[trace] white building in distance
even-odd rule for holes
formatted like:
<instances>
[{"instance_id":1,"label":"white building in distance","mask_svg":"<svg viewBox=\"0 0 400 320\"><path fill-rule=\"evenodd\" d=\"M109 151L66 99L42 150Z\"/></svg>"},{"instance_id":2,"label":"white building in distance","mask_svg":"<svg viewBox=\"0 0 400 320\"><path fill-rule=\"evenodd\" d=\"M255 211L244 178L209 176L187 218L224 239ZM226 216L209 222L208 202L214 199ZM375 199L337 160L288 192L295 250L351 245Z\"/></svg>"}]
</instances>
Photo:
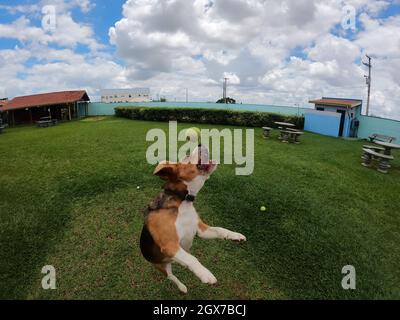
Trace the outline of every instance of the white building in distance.
<instances>
[{"instance_id":1,"label":"white building in distance","mask_svg":"<svg viewBox=\"0 0 400 320\"><path fill-rule=\"evenodd\" d=\"M101 103L119 103L140 102L151 102L150 92L150 88L133 88L131 89L105 89L101 90Z\"/></svg>"}]
</instances>

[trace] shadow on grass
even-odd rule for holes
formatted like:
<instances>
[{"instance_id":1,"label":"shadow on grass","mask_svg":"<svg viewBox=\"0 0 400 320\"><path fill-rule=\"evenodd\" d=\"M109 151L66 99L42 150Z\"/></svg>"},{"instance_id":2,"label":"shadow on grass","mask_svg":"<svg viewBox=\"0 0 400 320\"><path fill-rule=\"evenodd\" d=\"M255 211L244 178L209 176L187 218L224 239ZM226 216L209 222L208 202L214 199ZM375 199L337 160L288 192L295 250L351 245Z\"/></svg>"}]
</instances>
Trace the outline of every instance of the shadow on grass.
<instances>
[{"instance_id":1,"label":"shadow on grass","mask_svg":"<svg viewBox=\"0 0 400 320\"><path fill-rule=\"evenodd\" d=\"M26 299L30 292L32 286L41 286L41 281L32 284L32 279L42 279L41 271L42 267L51 263L47 259L55 245L62 240L71 218L70 209L73 202L83 197L94 196L112 191L126 185L126 173L121 173L120 177L113 175L112 179L106 175L79 176L75 179L69 181L63 176L55 179L60 182L56 191L50 199L35 199L35 202L42 202L41 210L37 210L39 206L35 206L36 212L24 212L21 217L24 221L24 226L18 225L13 227L12 216L8 222L8 227L1 228L0 239L2 246L0 252L0 299ZM16 216L21 212L15 212Z\"/></svg>"}]
</instances>

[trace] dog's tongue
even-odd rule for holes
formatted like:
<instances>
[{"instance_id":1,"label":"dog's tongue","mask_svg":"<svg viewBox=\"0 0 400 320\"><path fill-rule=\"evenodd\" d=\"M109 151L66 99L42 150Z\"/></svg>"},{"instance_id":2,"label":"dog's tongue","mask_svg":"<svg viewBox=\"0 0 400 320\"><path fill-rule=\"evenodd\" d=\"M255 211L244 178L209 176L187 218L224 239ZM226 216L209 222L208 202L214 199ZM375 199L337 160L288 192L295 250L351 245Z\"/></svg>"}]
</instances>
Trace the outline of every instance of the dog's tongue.
<instances>
[{"instance_id":1,"label":"dog's tongue","mask_svg":"<svg viewBox=\"0 0 400 320\"><path fill-rule=\"evenodd\" d=\"M201 165L201 169L205 171L210 172L212 169L216 164L214 161L210 160L207 164L203 164Z\"/></svg>"},{"instance_id":2,"label":"dog's tongue","mask_svg":"<svg viewBox=\"0 0 400 320\"><path fill-rule=\"evenodd\" d=\"M199 160L201 165L209 165L209 153L207 149L205 148L199 148Z\"/></svg>"}]
</instances>

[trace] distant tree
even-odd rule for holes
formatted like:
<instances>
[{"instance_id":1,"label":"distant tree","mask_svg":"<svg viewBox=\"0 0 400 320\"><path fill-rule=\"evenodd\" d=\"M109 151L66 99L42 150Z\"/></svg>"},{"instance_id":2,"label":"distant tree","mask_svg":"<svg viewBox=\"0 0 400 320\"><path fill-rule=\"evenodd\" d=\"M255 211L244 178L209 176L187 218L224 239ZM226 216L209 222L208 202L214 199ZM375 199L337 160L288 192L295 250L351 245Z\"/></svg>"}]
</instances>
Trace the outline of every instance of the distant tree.
<instances>
[{"instance_id":1,"label":"distant tree","mask_svg":"<svg viewBox=\"0 0 400 320\"><path fill-rule=\"evenodd\" d=\"M219 99L216 103L225 104L223 103L232 104L236 104L236 100L232 98L227 97L226 100L226 102L224 98Z\"/></svg>"},{"instance_id":2,"label":"distant tree","mask_svg":"<svg viewBox=\"0 0 400 320\"><path fill-rule=\"evenodd\" d=\"M165 97L161 97L160 100L160 102L167 102L167 99Z\"/></svg>"}]
</instances>

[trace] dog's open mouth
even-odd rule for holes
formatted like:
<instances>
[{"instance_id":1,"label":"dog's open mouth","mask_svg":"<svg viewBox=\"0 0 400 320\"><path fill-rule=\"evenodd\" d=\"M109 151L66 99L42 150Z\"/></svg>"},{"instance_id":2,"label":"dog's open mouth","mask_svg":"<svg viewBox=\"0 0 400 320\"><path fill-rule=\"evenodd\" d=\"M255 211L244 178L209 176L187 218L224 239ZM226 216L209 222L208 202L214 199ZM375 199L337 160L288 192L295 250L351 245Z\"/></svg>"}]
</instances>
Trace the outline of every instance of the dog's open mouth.
<instances>
[{"instance_id":1,"label":"dog's open mouth","mask_svg":"<svg viewBox=\"0 0 400 320\"><path fill-rule=\"evenodd\" d=\"M209 152L207 148L200 146L199 145L198 154L198 161L197 166L199 170L207 174L211 173L215 168L217 164L215 161L209 159Z\"/></svg>"},{"instance_id":2,"label":"dog's open mouth","mask_svg":"<svg viewBox=\"0 0 400 320\"><path fill-rule=\"evenodd\" d=\"M207 164L203 164L201 163L197 164L198 169L203 172L207 173L211 173L217 165L215 161L211 160L209 160Z\"/></svg>"}]
</instances>

